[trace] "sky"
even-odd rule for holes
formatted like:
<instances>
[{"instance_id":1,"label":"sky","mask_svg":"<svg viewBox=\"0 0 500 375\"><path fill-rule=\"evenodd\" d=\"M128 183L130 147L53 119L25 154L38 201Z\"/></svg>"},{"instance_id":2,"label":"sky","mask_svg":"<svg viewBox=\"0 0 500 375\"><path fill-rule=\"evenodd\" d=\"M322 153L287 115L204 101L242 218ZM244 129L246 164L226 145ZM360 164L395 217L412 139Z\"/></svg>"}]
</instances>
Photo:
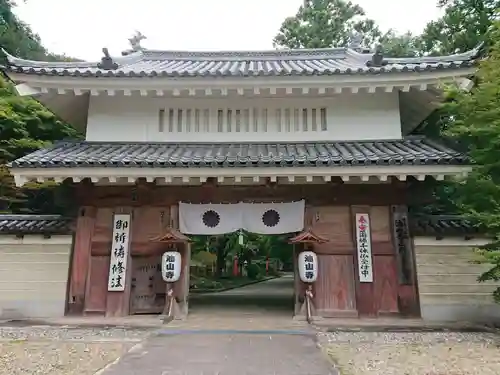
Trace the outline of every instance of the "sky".
<instances>
[{"instance_id":1,"label":"sky","mask_svg":"<svg viewBox=\"0 0 500 375\"><path fill-rule=\"evenodd\" d=\"M272 40L284 19L295 14L303 0L114 0L29 0L25 3L21 0L17 0L18 5L15 12L21 19L32 27L33 31L39 34L45 47L51 52L62 54L87 60L99 60L102 55L102 48L107 47L112 55L117 55L130 48L128 40L137 29L148 38L140 44L149 49L192 50L255 50L272 48ZM376 21L383 30L393 29L399 32L411 31L418 34L429 21L439 17L440 12L436 7L437 0L352 0L364 8L368 16Z\"/></svg>"}]
</instances>

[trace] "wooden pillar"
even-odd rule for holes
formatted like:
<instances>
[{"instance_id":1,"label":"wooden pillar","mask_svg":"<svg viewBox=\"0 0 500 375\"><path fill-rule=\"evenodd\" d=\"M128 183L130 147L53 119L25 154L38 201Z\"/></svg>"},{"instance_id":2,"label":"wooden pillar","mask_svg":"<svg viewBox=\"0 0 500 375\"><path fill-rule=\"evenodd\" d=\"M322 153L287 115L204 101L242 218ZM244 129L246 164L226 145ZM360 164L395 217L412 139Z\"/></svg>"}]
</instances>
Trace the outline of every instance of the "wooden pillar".
<instances>
[{"instance_id":1,"label":"wooden pillar","mask_svg":"<svg viewBox=\"0 0 500 375\"><path fill-rule=\"evenodd\" d=\"M130 311L130 298L131 292L132 270L132 245L133 241L132 237L134 221L133 209L128 207L120 207L115 210L114 214L129 214L131 215L130 221L129 242L129 249L127 257L127 267L125 271L125 287L124 291L107 291L106 312L106 317L119 317L128 316Z\"/></svg>"},{"instance_id":2,"label":"wooden pillar","mask_svg":"<svg viewBox=\"0 0 500 375\"><path fill-rule=\"evenodd\" d=\"M404 316L420 317L420 306L418 292L418 288L415 257L413 245L411 239L409 226L408 211L406 206L392 206L392 214L391 218L392 236L396 254L398 267L398 300L399 310Z\"/></svg>"},{"instance_id":3,"label":"wooden pillar","mask_svg":"<svg viewBox=\"0 0 500 375\"><path fill-rule=\"evenodd\" d=\"M294 278L294 301L295 299L294 308L294 315L299 316L302 303L301 301L303 296L302 283L300 279L298 267L298 255L300 251L299 247L302 245L293 244L293 256Z\"/></svg>"},{"instance_id":4,"label":"wooden pillar","mask_svg":"<svg viewBox=\"0 0 500 375\"><path fill-rule=\"evenodd\" d=\"M83 314L85 298L86 285L90 262L92 238L94 230L96 211L96 207L82 207L79 211L79 215L76 222L76 231L74 239L74 244L72 258L71 270L69 278L70 285L68 299L68 314Z\"/></svg>"},{"instance_id":5,"label":"wooden pillar","mask_svg":"<svg viewBox=\"0 0 500 375\"><path fill-rule=\"evenodd\" d=\"M186 319L188 312L189 277L190 263L190 243L178 244L177 247L181 253L182 265L181 277L173 286L174 295L178 302L178 309L174 310L175 315L174 319ZM178 230L179 226L179 209L178 205L172 205L170 208L170 226L174 229Z\"/></svg>"}]
</instances>

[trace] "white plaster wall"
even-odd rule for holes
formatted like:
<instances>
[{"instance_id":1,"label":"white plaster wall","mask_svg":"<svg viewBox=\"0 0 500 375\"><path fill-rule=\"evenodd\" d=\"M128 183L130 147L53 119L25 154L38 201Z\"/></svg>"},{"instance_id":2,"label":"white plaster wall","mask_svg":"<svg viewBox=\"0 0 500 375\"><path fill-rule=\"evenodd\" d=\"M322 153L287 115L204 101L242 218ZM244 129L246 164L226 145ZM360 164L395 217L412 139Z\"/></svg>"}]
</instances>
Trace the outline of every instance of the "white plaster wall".
<instances>
[{"instance_id":1,"label":"white plaster wall","mask_svg":"<svg viewBox=\"0 0 500 375\"><path fill-rule=\"evenodd\" d=\"M328 97L256 98L249 97L205 98L166 98L133 96L92 96L90 100L86 137L88 141L171 142L188 142L192 141L205 142L244 141L248 142L271 141L316 141L401 139L401 130L398 93L394 92L377 94L345 94ZM238 109L267 108L269 113L267 131L251 129L247 131L218 131L218 109ZM327 131L298 131L291 126L287 131L284 124L280 130L276 125L275 113L278 108L284 109L318 108L327 108ZM159 109L166 109L166 117L170 108L181 108L185 110L197 108L209 110L209 125L195 132L194 126L184 124L185 129L181 132L170 132L165 129L161 133L159 127Z\"/></svg>"},{"instance_id":2,"label":"white plaster wall","mask_svg":"<svg viewBox=\"0 0 500 375\"><path fill-rule=\"evenodd\" d=\"M489 323L500 321L500 305L493 301L492 293L500 284L493 282L478 283L477 277L491 267L486 264L474 264L470 262L478 259L474 255L474 241L466 241L459 239L445 239L440 241L418 236L415 240L415 249L420 300L422 319L432 321L463 321ZM482 241L479 246L488 242Z\"/></svg>"},{"instance_id":3,"label":"white plaster wall","mask_svg":"<svg viewBox=\"0 0 500 375\"><path fill-rule=\"evenodd\" d=\"M45 240L42 236L28 235L23 238L17 238L13 236L0 235L0 319L64 317L70 255L72 244L72 236L68 235L54 236Z\"/></svg>"}]
</instances>

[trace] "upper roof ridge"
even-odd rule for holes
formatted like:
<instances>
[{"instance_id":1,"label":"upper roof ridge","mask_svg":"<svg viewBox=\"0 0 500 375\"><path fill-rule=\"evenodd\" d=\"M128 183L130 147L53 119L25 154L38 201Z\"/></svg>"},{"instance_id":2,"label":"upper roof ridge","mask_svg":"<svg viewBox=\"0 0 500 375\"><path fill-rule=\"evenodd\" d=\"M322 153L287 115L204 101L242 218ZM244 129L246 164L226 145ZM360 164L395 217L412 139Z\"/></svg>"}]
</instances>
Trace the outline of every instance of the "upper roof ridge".
<instances>
[{"instance_id":1,"label":"upper roof ridge","mask_svg":"<svg viewBox=\"0 0 500 375\"><path fill-rule=\"evenodd\" d=\"M145 60L157 58L171 60L174 59L188 59L194 61L209 59L233 60L240 61L255 59L255 58L262 59L280 60L295 59L322 59L329 58L336 59L345 57L347 48L320 48L318 49L288 49L232 51L199 51L177 50L164 50L144 49L143 51Z\"/></svg>"},{"instance_id":2,"label":"upper roof ridge","mask_svg":"<svg viewBox=\"0 0 500 375\"><path fill-rule=\"evenodd\" d=\"M72 69L77 68L97 68L100 61L42 61L19 58L10 54L2 47L1 50L6 57L8 64L14 66L33 67L64 68ZM112 57L113 61L120 65L128 64L138 62L143 56L142 50L124 56Z\"/></svg>"}]
</instances>

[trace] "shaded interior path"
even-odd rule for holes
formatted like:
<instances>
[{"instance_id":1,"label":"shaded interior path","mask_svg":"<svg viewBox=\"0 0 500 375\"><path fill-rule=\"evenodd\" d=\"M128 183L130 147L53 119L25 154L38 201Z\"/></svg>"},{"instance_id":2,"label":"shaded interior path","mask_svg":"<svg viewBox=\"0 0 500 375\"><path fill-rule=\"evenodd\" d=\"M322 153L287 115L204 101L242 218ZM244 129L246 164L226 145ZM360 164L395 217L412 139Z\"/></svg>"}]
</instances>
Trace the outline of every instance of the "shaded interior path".
<instances>
[{"instance_id":1,"label":"shaded interior path","mask_svg":"<svg viewBox=\"0 0 500 375\"><path fill-rule=\"evenodd\" d=\"M291 317L293 314L293 307L294 279L293 274L285 274L281 277L217 293L191 294L189 298L189 305L190 313L195 315L201 312L206 311L220 310L223 313L229 313L233 312L237 314L265 313L272 314L280 313Z\"/></svg>"}]
</instances>

